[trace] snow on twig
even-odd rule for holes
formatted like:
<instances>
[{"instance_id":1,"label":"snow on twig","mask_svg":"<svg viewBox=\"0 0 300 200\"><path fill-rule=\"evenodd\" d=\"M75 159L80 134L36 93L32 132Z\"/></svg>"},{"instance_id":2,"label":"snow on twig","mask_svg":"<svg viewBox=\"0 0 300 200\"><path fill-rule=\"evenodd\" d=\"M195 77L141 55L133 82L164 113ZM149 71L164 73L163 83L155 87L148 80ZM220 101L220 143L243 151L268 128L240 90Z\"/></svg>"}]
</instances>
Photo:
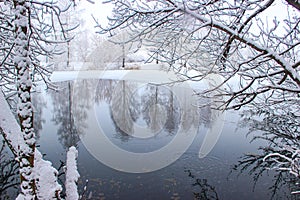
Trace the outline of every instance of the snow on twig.
<instances>
[{"instance_id":1,"label":"snow on twig","mask_svg":"<svg viewBox=\"0 0 300 200\"><path fill-rule=\"evenodd\" d=\"M283 171L287 171L297 177L299 177L300 175L300 165L299 158L297 158L297 154L299 154L299 150L296 150L294 156L291 158L288 157L279 153L271 153L267 155L263 158L263 162L266 162L268 158L273 158L273 162L274 162L278 163L279 164L275 167L272 168L277 169ZM288 162L288 166L286 167L281 167L281 165L286 165ZM283 160L285 161L282 161Z\"/></svg>"},{"instance_id":2,"label":"snow on twig","mask_svg":"<svg viewBox=\"0 0 300 200\"><path fill-rule=\"evenodd\" d=\"M179 8L181 11L186 13L192 16L202 22L211 24L211 26L221 30L228 34L233 35L237 38L236 39L245 44L249 46L259 52L265 53L274 59L299 86L300 86L300 76L296 70L283 58L278 54L270 49L262 46L250 39L245 38L240 34L236 31L227 26L224 25L215 21L211 18L207 18L194 12L190 10L185 7Z\"/></svg>"}]
</instances>

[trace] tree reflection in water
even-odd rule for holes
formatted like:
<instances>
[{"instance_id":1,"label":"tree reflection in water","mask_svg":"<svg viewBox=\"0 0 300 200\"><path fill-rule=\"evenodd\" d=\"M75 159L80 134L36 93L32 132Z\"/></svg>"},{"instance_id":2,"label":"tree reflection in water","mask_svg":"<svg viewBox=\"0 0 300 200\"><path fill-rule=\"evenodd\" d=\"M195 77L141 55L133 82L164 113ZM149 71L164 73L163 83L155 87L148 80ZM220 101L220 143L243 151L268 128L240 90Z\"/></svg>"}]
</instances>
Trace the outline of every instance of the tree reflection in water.
<instances>
[{"instance_id":1,"label":"tree reflection in water","mask_svg":"<svg viewBox=\"0 0 300 200\"><path fill-rule=\"evenodd\" d=\"M134 83L121 80L122 81L118 81L114 88L111 92L112 94L112 98L111 102L106 102L111 104L110 105L111 113L111 117L115 125L117 133L119 133L121 137L119 137L123 140L129 139L125 136L129 135L133 135L134 130L133 129L133 123L130 111L130 107L131 105L130 100L132 96L133 91L136 87ZM115 115L112 114L115 113Z\"/></svg>"},{"instance_id":2,"label":"tree reflection in water","mask_svg":"<svg viewBox=\"0 0 300 200\"><path fill-rule=\"evenodd\" d=\"M134 124L138 125L142 127L147 127L153 135L154 137L162 131L172 135L176 134L180 126L186 132L192 127L197 127L200 123L204 123L208 127L210 123L211 113L209 107L199 109L192 103L191 98L186 98L180 103L176 95L173 91L173 86L149 84L120 80L99 80L97 86L95 97L95 101L98 105L101 102L108 104L110 111L110 117L113 123L116 133L115 137L120 139L124 142L130 140L134 134ZM182 88L179 91L181 96L192 95L187 93L186 89ZM200 115L200 121L195 119L199 119L199 113Z\"/></svg>"},{"instance_id":3,"label":"tree reflection in water","mask_svg":"<svg viewBox=\"0 0 300 200\"><path fill-rule=\"evenodd\" d=\"M142 123L141 126L145 126L155 135L162 131L172 135L177 132L180 124L183 130L187 132L192 127L198 127L202 122L205 126L209 126L212 116L209 107L199 109L195 109L196 107L189 98L185 98L183 102L179 102L176 96L173 92L172 86L163 86L120 80L90 80L82 80L56 83L60 89L58 92L51 91L53 106L53 117L52 121L59 126L57 133L60 141L65 148L76 145L80 139L80 134L84 134L84 130L86 127L87 113L90 112L94 102L98 105L103 102L109 106L110 113L110 117L113 123L116 133L115 137L127 142L134 133L134 124ZM186 89L180 89L180 95L185 96ZM198 117L194 116L200 116L200 122Z\"/></svg>"},{"instance_id":4,"label":"tree reflection in water","mask_svg":"<svg viewBox=\"0 0 300 200\"><path fill-rule=\"evenodd\" d=\"M132 97L131 102L132 105L141 105L139 106L131 106L132 113L135 113L134 121L137 122L138 118L140 118L144 120L147 126L151 131L152 133L156 134L163 129L167 131L170 135L174 134L177 129L178 129L178 125L180 120L180 113L179 111L180 107L178 101L171 90L167 87L159 86L151 84L148 84L143 87L138 89Z\"/></svg>"},{"instance_id":5,"label":"tree reflection in water","mask_svg":"<svg viewBox=\"0 0 300 200\"><path fill-rule=\"evenodd\" d=\"M78 80L75 82L65 82L57 83L59 88L59 92L52 91L51 94L53 101L53 117L52 121L54 121L56 125L59 125L57 132L60 141L66 149L72 146L77 146L77 144L80 139L80 134L84 134L82 130L86 123L87 111L90 107L90 98L92 98L91 91L89 88L94 83L90 80ZM74 90L74 87L78 87L79 84L81 89L83 90ZM80 92L80 94L75 94L75 92Z\"/></svg>"},{"instance_id":6,"label":"tree reflection in water","mask_svg":"<svg viewBox=\"0 0 300 200\"><path fill-rule=\"evenodd\" d=\"M18 164L14 157L15 156L9 155L9 151L6 146L6 143L2 140L3 138L1 137L2 145L1 143L0 150L0 199L12 199L16 197L17 193L14 194L13 191L17 191L19 187L19 173Z\"/></svg>"},{"instance_id":7,"label":"tree reflection in water","mask_svg":"<svg viewBox=\"0 0 300 200\"><path fill-rule=\"evenodd\" d=\"M258 149L260 153L249 153L244 155L234 169L243 172L249 169L249 173L253 176L255 183L256 183L263 173L268 173L271 169L274 173L273 186L269 187L272 193L272 198L283 188L287 188L289 192L286 194L286 198L291 199L300 199L300 128L300 116L297 114L299 110L293 110L293 112L286 110L285 112L277 107L271 108L247 110L243 112L242 119L240 126L246 126L250 127L249 134L253 136L252 142L253 141L261 140L266 141L267 146L262 146Z\"/></svg>"}]
</instances>

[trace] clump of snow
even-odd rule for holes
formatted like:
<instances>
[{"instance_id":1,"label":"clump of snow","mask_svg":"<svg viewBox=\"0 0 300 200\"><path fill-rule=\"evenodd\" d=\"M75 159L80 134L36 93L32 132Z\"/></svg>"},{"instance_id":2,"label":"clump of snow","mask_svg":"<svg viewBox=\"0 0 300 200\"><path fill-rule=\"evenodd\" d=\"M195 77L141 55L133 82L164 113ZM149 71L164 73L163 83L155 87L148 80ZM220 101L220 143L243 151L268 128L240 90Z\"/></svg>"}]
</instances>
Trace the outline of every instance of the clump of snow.
<instances>
[{"instance_id":1,"label":"clump of snow","mask_svg":"<svg viewBox=\"0 0 300 200\"><path fill-rule=\"evenodd\" d=\"M37 149L35 152L35 160L34 171L37 189L37 195L38 199L55 199L59 198L59 195L62 189L61 185L57 182L58 171L54 168L52 166L51 162L43 160L42 155Z\"/></svg>"},{"instance_id":2,"label":"clump of snow","mask_svg":"<svg viewBox=\"0 0 300 200\"><path fill-rule=\"evenodd\" d=\"M70 147L68 152L67 152L66 171L66 180L65 184L66 190L66 200L75 200L79 199L79 197L77 189L77 182L80 176L77 170L77 160L78 152L74 146L73 146L71 147Z\"/></svg>"}]
</instances>

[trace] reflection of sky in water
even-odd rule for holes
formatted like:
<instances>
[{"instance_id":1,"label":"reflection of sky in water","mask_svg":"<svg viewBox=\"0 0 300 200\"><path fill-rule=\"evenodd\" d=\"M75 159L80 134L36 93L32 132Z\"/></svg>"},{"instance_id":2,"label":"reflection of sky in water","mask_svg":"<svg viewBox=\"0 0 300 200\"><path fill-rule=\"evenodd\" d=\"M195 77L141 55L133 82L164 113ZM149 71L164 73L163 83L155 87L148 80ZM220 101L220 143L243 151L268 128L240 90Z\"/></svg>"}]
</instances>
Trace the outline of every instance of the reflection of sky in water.
<instances>
[{"instance_id":1,"label":"reflection of sky in water","mask_svg":"<svg viewBox=\"0 0 300 200\"><path fill-rule=\"evenodd\" d=\"M81 177L81 181L78 186L81 192L86 179L89 179L86 195L90 195L94 199L100 199L104 197L108 199L175 199L179 197L182 199L194 199L205 187L211 196L217 194L219 199L269 199L270 193L267 188L271 186L272 172L269 177L265 176L259 180L253 193L253 182L252 177L246 174L241 174L238 178L236 173L229 174L232 166L238 162L238 158L246 152L255 152L258 146L264 144L256 142L249 144L249 139L246 138L247 128L235 130L239 119L238 113L228 112L222 133L216 145L206 158L199 159L198 156L199 149L209 126L205 125L205 120L200 120L200 127L197 135L193 143L187 151L176 162L165 168L154 172L142 174L133 174L120 172L112 169L104 165L95 159L86 149L80 141L77 142L79 153L78 162L78 166ZM98 84L102 85L102 94L98 94L95 105L90 105L95 111L97 117L108 138L116 145L124 149L135 152L148 152L160 148L169 142L173 136L164 130L160 132L153 137L145 139L135 138L127 135L124 140L116 130L114 123L111 117L111 110L109 107L111 99L108 90L116 83L110 80L102 81L100 79ZM45 120L40 131L40 137L39 142L41 151L46 154L45 158L53 162L54 166L58 167L60 160L65 160L65 153L62 140L69 136L58 133L59 127L62 123L54 123L53 118L60 114L67 117L68 113L60 113L58 108L62 108L68 104L68 87L63 87L65 90L58 93L48 92L43 95L47 106L43 106L41 117ZM80 114L84 113L88 106L82 106L84 102L78 102L81 106ZM88 90L88 81L82 85ZM61 84L67 86L67 82ZM142 124L146 124L144 118ZM90 133L79 133L82 135ZM84 127L84 122L80 126Z\"/></svg>"}]
</instances>

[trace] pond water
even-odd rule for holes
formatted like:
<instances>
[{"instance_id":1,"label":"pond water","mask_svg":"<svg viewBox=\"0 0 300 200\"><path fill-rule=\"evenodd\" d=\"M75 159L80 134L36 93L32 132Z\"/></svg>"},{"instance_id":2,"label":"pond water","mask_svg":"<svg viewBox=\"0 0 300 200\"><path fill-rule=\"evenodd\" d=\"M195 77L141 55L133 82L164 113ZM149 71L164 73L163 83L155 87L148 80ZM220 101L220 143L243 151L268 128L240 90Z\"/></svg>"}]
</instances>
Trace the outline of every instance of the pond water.
<instances>
[{"instance_id":1,"label":"pond water","mask_svg":"<svg viewBox=\"0 0 300 200\"><path fill-rule=\"evenodd\" d=\"M273 182L276 172L263 173L261 177L255 181L253 176L248 174L249 170L234 170L234 166L238 163L244 153L257 152L258 147L266 144L259 141L250 143L251 138L247 138L248 128L239 126L240 117L238 112L228 111L224 114L213 110L209 106L198 108L198 103L206 101L190 96L188 89L179 85L174 86L149 84L122 80L85 79L85 80L59 82L60 91L42 91L34 97L35 109L36 127L38 135L38 145L41 152L45 154L44 158L51 161L56 168L65 160L67 148L73 145L78 148L78 168L80 175L79 192L83 193L84 199L190 199L269 199L273 197L277 199L295 198L289 194L289 187L282 187L274 192L270 189L278 184ZM216 126L215 133L209 132ZM199 159L200 147L203 151ZM215 121L222 121L216 125Z\"/></svg>"}]
</instances>

